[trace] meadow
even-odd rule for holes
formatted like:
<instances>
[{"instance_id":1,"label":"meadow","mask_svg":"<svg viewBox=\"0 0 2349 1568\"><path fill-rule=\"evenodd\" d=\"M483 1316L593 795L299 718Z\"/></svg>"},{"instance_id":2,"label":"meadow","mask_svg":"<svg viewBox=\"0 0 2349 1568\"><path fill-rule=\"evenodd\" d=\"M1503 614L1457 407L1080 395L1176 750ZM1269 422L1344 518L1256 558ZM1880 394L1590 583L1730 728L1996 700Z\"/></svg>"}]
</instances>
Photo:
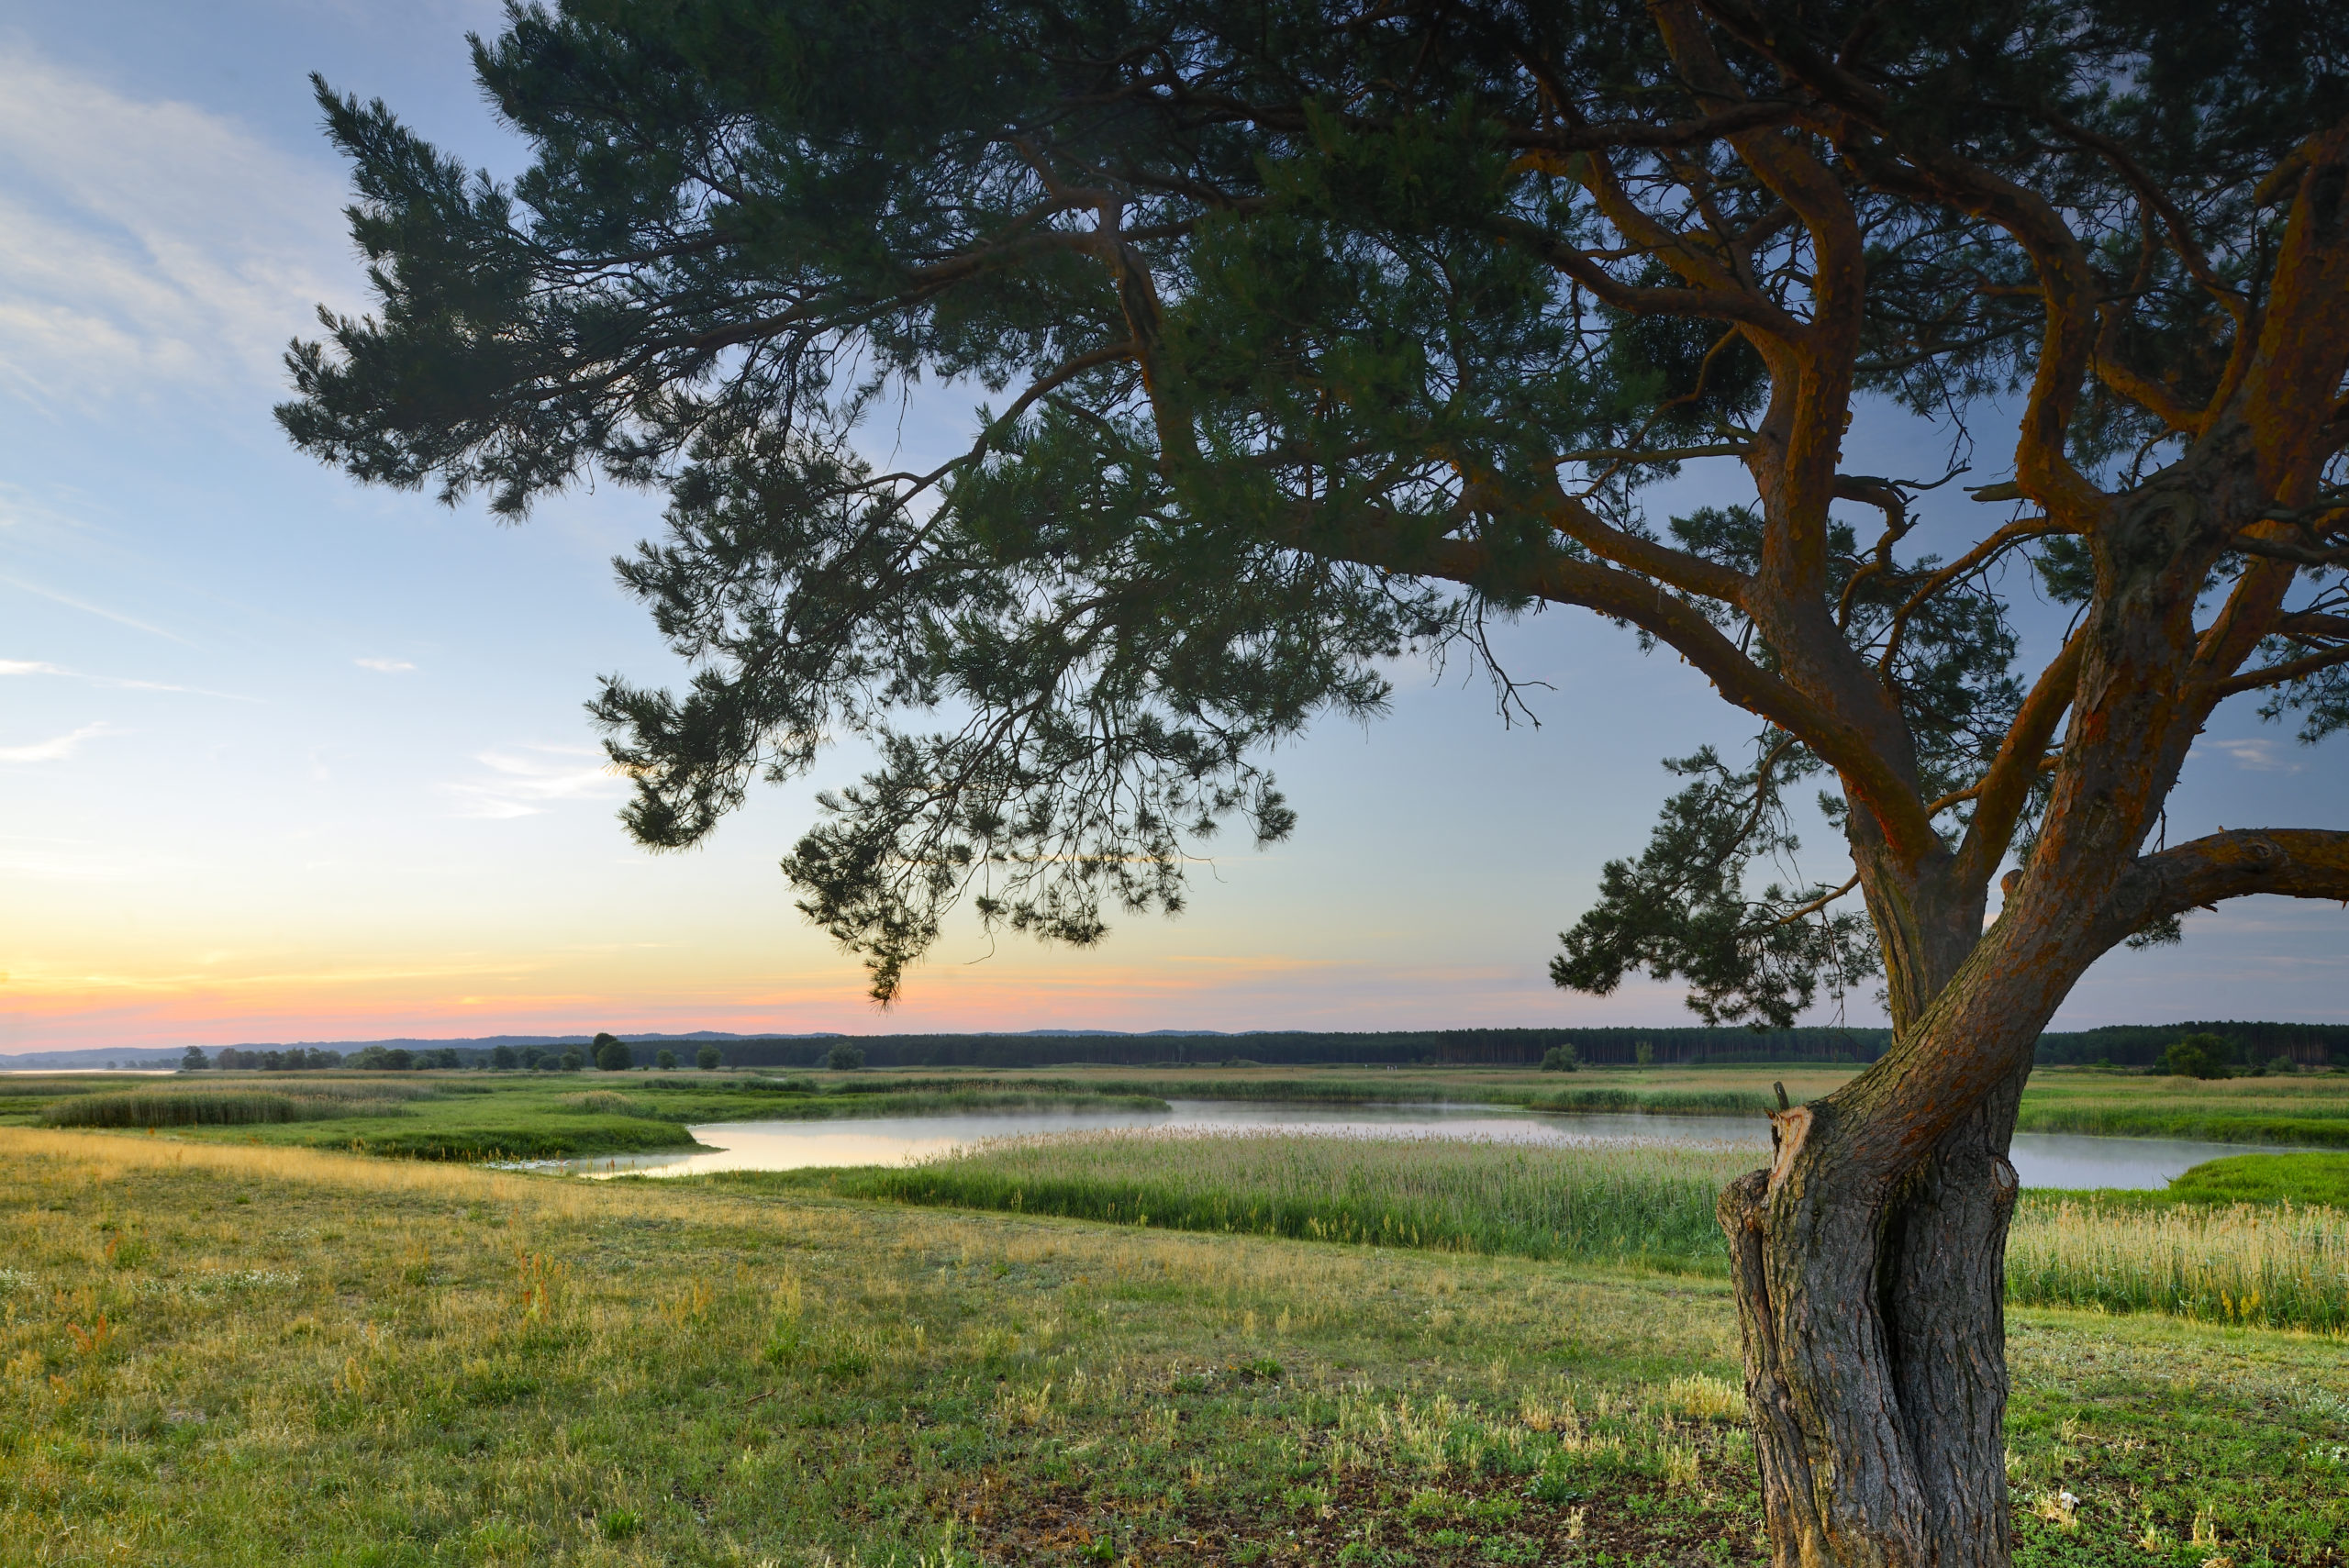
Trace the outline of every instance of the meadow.
<instances>
[{"instance_id":1,"label":"meadow","mask_svg":"<svg viewBox=\"0 0 2349 1568\"><path fill-rule=\"evenodd\" d=\"M0 1130L0 1531L12 1562L735 1564L952 1568L985 1563L1740 1564L1761 1560L1750 1444L1742 1427L1733 1312L1721 1283L1695 1274L945 1209L720 1181L602 1183L187 1137L15 1128ZM2009 1466L2022 1564L2338 1564L2349 1541L2349 1362L2337 1338L2133 1313L2013 1308Z\"/></svg>"}]
</instances>

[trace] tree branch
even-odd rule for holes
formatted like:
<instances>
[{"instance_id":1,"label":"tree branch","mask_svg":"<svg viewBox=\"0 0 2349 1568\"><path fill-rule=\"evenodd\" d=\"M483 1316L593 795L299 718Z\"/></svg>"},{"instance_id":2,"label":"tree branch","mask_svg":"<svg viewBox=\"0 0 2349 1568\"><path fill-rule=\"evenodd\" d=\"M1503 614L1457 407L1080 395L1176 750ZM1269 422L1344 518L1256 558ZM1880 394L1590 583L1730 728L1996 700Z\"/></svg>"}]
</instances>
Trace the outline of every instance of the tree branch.
<instances>
[{"instance_id":1,"label":"tree branch","mask_svg":"<svg viewBox=\"0 0 2349 1568\"><path fill-rule=\"evenodd\" d=\"M1963 887L1985 886L2011 840L2015 826L2030 798L2032 784L2044 766L2044 754L2060 721L2072 705L2089 634L2086 626L2075 630L2032 685L1991 763L1976 787L1976 810L1959 846L1954 873Z\"/></svg>"},{"instance_id":2,"label":"tree branch","mask_svg":"<svg viewBox=\"0 0 2349 1568\"><path fill-rule=\"evenodd\" d=\"M2103 914L2102 924L2115 942L2155 921L2227 899L2258 894L2349 901L2349 831L2308 829L2242 829L2225 830L2138 859L2125 874Z\"/></svg>"},{"instance_id":3,"label":"tree branch","mask_svg":"<svg viewBox=\"0 0 2349 1568\"><path fill-rule=\"evenodd\" d=\"M1592 610L1639 628L1672 648L1714 684L1724 698L1798 738L1842 778L1854 801L1877 820L1893 850L1914 860L1939 852L1940 843L1915 788L1879 753L1867 733L1752 661L1698 610L1655 582L1613 565L1552 553L1529 562L1502 557L1480 541L1440 538L1421 545L1408 544L1400 529L1347 529L1341 538L1317 537L1298 546L1324 555L1403 574L1432 576L1479 590L1525 595Z\"/></svg>"}]
</instances>

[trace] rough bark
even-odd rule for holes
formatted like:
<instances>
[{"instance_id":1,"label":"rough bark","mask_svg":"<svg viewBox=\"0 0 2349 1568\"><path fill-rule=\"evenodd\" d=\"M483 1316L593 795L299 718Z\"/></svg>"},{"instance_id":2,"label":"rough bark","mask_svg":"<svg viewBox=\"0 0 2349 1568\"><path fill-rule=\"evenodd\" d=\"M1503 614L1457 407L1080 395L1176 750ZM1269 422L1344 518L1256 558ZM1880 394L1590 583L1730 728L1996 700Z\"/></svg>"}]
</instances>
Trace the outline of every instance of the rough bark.
<instances>
[{"instance_id":1,"label":"rough bark","mask_svg":"<svg viewBox=\"0 0 2349 1568\"><path fill-rule=\"evenodd\" d=\"M2003 1349L2003 1250L2018 1184L2006 1152L2025 1071L2017 1071L1947 1132L1909 1176L1874 1191L1850 1162L1804 1159L1810 1138L1831 1139L1833 1107L1798 1108L1776 1118L1781 1147L1773 1166L1734 1182L1720 1199L1744 1342L1746 1383L1776 1563L1787 1568L1852 1564L2001 1568L2009 1560L2002 1422L2008 1388Z\"/></svg>"}]
</instances>

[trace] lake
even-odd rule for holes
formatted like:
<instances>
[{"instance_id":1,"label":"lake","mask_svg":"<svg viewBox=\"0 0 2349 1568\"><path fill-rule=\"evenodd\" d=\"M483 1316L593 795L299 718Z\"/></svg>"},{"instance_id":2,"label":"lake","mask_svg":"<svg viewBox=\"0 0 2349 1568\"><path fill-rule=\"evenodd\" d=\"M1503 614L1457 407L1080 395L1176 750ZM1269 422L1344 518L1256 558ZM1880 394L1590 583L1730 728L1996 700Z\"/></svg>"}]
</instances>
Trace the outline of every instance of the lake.
<instances>
[{"instance_id":1,"label":"lake","mask_svg":"<svg viewBox=\"0 0 2349 1568\"><path fill-rule=\"evenodd\" d=\"M528 1168L569 1171L586 1175L686 1175L725 1171L907 1163L988 1139L1123 1129L1301 1132L1337 1136L1464 1139L1578 1147L1667 1143L1750 1149L1765 1158L1770 1146L1767 1122L1753 1118L1539 1113L1491 1106L1432 1105L1326 1105L1175 1099L1167 1111L1030 1112L843 1119L726 1122L694 1126L688 1130L707 1149L696 1151L533 1163ZM2026 1188L2158 1187L2194 1164L2229 1155L2259 1151L2242 1146L2170 1140L2018 1132L2010 1156Z\"/></svg>"}]
</instances>

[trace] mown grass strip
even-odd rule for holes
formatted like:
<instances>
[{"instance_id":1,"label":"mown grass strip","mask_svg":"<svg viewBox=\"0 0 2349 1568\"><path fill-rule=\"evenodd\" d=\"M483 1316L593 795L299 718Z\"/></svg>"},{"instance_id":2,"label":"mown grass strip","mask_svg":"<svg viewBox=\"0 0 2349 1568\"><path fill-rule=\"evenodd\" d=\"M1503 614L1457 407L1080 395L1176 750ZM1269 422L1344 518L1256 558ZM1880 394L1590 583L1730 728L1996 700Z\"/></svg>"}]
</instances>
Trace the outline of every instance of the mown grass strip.
<instances>
[{"instance_id":1,"label":"mown grass strip","mask_svg":"<svg viewBox=\"0 0 2349 1568\"><path fill-rule=\"evenodd\" d=\"M2324 1205L2349 1211L2349 1153L2245 1154L2208 1162L2188 1171L2171 1182L2166 1195L2177 1201L2196 1203L2291 1203L2305 1206Z\"/></svg>"}]
</instances>

